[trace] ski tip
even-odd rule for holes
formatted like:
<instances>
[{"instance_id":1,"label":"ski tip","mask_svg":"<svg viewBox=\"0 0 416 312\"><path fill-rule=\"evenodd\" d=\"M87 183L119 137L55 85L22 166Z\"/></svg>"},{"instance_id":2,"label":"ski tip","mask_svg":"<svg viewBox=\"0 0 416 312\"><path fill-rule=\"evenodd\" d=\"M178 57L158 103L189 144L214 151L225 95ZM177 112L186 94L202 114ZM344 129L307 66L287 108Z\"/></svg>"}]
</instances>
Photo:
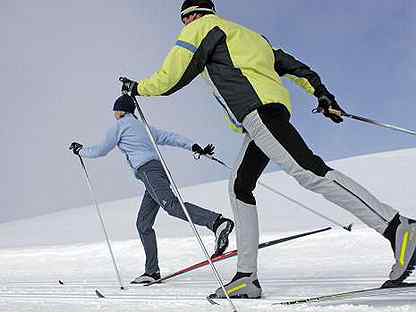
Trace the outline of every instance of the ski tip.
<instances>
[{"instance_id":1,"label":"ski tip","mask_svg":"<svg viewBox=\"0 0 416 312\"><path fill-rule=\"evenodd\" d=\"M95 295L96 294L98 298L105 298L104 294L99 290L97 288L95 291Z\"/></svg>"},{"instance_id":2,"label":"ski tip","mask_svg":"<svg viewBox=\"0 0 416 312\"><path fill-rule=\"evenodd\" d=\"M213 300L216 299L218 299L215 293L213 294L211 294L206 297L206 298L210 304L215 305L221 305Z\"/></svg>"},{"instance_id":3,"label":"ski tip","mask_svg":"<svg viewBox=\"0 0 416 312\"><path fill-rule=\"evenodd\" d=\"M352 223L350 224L349 225L344 227L344 229L350 232L352 231L352 228L353 224Z\"/></svg>"},{"instance_id":4,"label":"ski tip","mask_svg":"<svg viewBox=\"0 0 416 312\"><path fill-rule=\"evenodd\" d=\"M393 288L397 288L412 287L416 287L416 283L412 282L406 282L400 281L388 280L381 285L383 286L380 286L380 289Z\"/></svg>"},{"instance_id":5,"label":"ski tip","mask_svg":"<svg viewBox=\"0 0 416 312\"><path fill-rule=\"evenodd\" d=\"M64 282L61 280L58 281L58 282L60 285L64 285Z\"/></svg>"}]
</instances>

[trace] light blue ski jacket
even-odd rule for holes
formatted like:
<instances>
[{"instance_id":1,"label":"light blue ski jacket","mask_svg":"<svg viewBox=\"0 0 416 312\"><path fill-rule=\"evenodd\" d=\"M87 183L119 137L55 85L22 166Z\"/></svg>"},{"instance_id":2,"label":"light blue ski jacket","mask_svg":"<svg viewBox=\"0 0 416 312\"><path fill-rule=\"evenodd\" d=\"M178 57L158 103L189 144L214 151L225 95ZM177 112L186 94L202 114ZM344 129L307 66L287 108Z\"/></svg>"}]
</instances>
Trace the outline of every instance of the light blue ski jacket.
<instances>
[{"instance_id":1,"label":"light blue ski jacket","mask_svg":"<svg viewBox=\"0 0 416 312\"><path fill-rule=\"evenodd\" d=\"M116 125L109 129L104 140L101 144L82 148L79 155L86 158L98 158L106 155L117 146L126 157L131 167L135 170L146 163L151 160L159 160L158 156L147 134L144 124L138 120L131 114L127 114L117 121ZM175 133L151 127L151 131L156 141L157 145L168 145L176 147L180 147L191 151L193 143L190 139Z\"/></svg>"}]
</instances>

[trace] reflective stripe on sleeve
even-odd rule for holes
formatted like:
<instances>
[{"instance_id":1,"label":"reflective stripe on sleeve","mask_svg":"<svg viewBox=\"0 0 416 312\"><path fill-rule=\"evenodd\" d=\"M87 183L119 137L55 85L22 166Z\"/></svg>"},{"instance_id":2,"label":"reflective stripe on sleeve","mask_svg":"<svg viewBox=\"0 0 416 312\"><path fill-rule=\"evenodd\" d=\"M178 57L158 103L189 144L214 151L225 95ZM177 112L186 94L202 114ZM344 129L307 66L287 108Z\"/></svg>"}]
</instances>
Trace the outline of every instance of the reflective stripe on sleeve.
<instances>
[{"instance_id":1,"label":"reflective stripe on sleeve","mask_svg":"<svg viewBox=\"0 0 416 312\"><path fill-rule=\"evenodd\" d=\"M176 46L183 48L191 52L191 53L195 53L197 51L197 47L196 47L193 45L184 41L179 40L176 42Z\"/></svg>"}]
</instances>

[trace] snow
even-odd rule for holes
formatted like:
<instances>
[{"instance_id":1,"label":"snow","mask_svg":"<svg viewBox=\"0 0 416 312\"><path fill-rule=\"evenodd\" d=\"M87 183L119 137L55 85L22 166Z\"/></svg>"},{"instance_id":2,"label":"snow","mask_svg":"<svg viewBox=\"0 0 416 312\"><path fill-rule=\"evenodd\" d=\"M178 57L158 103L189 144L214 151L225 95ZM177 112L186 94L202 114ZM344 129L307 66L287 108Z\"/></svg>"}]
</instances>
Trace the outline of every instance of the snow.
<instances>
[{"instance_id":1,"label":"snow","mask_svg":"<svg viewBox=\"0 0 416 312\"><path fill-rule=\"evenodd\" d=\"M136 198L101 205L126 290L120 291L94 208L85 207L0 225L0 268L0 311L112 311L231 311L226 301L221 301L221 306L212 306L204 298L218 287L209 267L188 273L163 284L149 287L132 286L127 283L143 271L144 265L144 254L135 232ZM276 302L292 299L380 286L385 280L393 261L391 249L386 241L376 233L360 224L355 224L354 232L349 233L339 228L261 250L259 260L259 278L264 291L264 299L234 301L240 311L374 312L395 312L416 311L416 289L391 296L363 297L350 300L295 306L271 306ZM392 203L405 214L415 217L413 190L413 161L416 155L416 148L339 160L330 164L359 181L388 203ZM262 233L261 242L327 226L328 222L259 187L257 194ZM204 259L200 248L187 225L160 212L156 225L162 273L167 274ZM351 216L315 195L302 189L280 171L263 176L262 182L345 224L353 220ZM182 192L184 199L202 204L206 207L222 207L217 210L231 216L225 181L184 188ZM225 282L234 275L236 257L216 264ZM208 250L213 249L213 237L208 231L200 229ZM98 299L93 291L98 288L106 295L107 299ZM235 248L234 238L229 249ZM59 285L58 280L62 280L65 285ZM416 281L413 275L408 281Z\"/></svg>"}]
</instances>

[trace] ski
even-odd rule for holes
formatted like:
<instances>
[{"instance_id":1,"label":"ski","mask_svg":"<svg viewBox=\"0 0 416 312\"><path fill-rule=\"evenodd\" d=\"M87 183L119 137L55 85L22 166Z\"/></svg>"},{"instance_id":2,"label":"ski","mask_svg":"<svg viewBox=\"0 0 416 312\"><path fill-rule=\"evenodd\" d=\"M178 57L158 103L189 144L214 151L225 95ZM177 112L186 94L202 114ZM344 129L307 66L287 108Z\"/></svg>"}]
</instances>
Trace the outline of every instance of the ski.
<instances>
[{"instance_id":1,"label":"ski","mask_svg":"<svg viewBox=\"0 0 416 312\"><path fill-rule=\"evenodd\" d=\"M396 282L390 281L386 281L382 286L378 287L358 290L346 292L335 293L333 294L307 298L275 303L271 305L291 305L313 303L317 303L325 301L330 301L351 299L355 298L371 296L382 295L394 294L409 290L409 288L416 288L416 283Z\"/></svg>"},{"instance_id":2,"label":"ski","mask_svg":"<svg viewBox=\"0 0 416 312\"><path fill-rule=\"evenodd\" d=\"M206 298L210 304L215 305L220 305L220 304L213 300L215 299L219 299L214 295L216 294L211 294L206 297Z\"/></svg>"},{"instance_id":3,"label":"ski","mask_svg":"<svg viewBox=\"0 0 416 312\"><path fill-rule=\"evenodd\" d=\"M307 232L295 235L274 240L266 242L259 244L259 249L265 248L271 246L292 240L303 237L323 232L327 231L331 229L331 227L325 228L309 232ZM197 269L208 265L209 264L208 260L205 260L178 271L174 273L167 275L157 280L144 285L145 286L150 286L167 280L177 276ZM216 257L211 259L213 263L227 259L233 257L237 255L237 250L232 250Z\"/></svg>"}]
</instances>

